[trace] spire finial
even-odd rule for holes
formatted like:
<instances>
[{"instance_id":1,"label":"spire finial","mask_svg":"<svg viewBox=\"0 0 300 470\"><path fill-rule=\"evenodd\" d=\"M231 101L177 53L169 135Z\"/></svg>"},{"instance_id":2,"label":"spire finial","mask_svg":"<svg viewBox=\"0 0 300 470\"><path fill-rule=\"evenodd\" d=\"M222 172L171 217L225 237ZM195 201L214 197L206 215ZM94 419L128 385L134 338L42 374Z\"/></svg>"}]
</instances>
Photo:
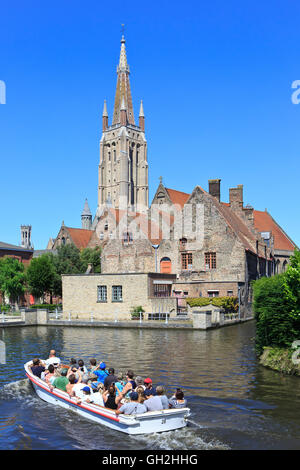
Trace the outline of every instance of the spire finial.
<instances>
[{"instance_id":1,"label":"spire finial","mask_svg":"<svg viewBox=\"0 0 300 470\"><path fill-rule=\"evenodd\" d=\"M123 42L125 43L124 33L125 31L125 25L123 24L121 24L121 30L122 36L121 43Z\"/></svg>"},{"instance_id":2,"label":"spire finial","mask_svg":"<svg viewBox=\"0 0 300 470\"><path fill-rule=\"evenodd\" d=\"M163 178L161 175L159 178L160 182L160 184L162 184Z\"/></svg>"}]
</instances>

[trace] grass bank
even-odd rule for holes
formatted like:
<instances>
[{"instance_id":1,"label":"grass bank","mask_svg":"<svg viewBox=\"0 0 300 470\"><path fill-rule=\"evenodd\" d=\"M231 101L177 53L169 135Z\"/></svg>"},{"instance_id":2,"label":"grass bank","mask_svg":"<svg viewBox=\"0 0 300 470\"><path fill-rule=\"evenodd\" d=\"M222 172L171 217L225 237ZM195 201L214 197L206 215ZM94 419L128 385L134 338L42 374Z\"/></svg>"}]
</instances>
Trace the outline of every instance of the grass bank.
<instances>
[{"instance_id":1,"label":"grass bank","mask_svg":"<svg viewBox=\"0 0 300 470\"><path fill-rule=\"evenodd\" d=\"M300 364L295 364L292 359L292 355L296 351L291 349L286 349L274 347L265 347L262 355L261 355L259 360L260 364L271 369L287 375L293 375L300 376Z\"/></svg>"}]
</instances>

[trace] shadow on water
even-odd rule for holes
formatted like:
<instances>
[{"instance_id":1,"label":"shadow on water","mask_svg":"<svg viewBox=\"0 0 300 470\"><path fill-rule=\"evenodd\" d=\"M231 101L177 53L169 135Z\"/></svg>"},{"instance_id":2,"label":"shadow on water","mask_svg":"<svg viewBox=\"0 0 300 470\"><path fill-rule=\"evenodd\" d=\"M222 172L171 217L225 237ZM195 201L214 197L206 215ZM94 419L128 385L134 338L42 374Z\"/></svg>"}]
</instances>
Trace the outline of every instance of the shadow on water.
<instances>
[{"instance_id":1,"label":"shadow on water","mask_svg":"<svg viewBox=\"0 0 300 470\"><path fill-rule=\"evenodd\" d=\"M300 448L300 418L298 410L300 403L299 379L294 377L284 377L257 364L253 346L254 327L252 323L205 332L198 331L117 329L38 327L16 328L5 331L7 363L0 368L0 448L65 449L244 449ZM185 429L165 433L131 437L90 422L67 410L42 402L36 395L24 375L23 363L35 356L45 357L53 347L65 362L72 357L81 358L87 363L92 356L122 371L132 368L137 375L150 376L156 384L164 385L169 397L177 386L182 386L192 412L188 425Z\"/></svg>"}]
</instances>

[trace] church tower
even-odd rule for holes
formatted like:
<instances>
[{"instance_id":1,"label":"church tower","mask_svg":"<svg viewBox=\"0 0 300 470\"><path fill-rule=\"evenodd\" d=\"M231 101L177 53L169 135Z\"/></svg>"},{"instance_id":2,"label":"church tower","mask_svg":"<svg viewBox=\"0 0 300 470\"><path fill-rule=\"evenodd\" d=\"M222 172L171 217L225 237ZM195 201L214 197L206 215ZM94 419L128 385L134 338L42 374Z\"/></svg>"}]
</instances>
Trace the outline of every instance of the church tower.
<instances>
[{"instance_id":1,"label":"church tower","mask_svg":"<svg viewBox=\"0 0 300 470\"><path fill-rule=\"evenodd\" d=\"M120 57L117 69L117 83L113 113L112 124L108 126L108 115L106 101L104 101L102 120L102 137L100 143L100 155L98 197L98 208L108 203L115 208L146 212L148 208L148 174L147 151L147 142L145 138L145 119L142 101L139 116L139 126L135 123L129 77L130 72L127 61L124 36L122 36Z\"/></svg>"}]
</instances>

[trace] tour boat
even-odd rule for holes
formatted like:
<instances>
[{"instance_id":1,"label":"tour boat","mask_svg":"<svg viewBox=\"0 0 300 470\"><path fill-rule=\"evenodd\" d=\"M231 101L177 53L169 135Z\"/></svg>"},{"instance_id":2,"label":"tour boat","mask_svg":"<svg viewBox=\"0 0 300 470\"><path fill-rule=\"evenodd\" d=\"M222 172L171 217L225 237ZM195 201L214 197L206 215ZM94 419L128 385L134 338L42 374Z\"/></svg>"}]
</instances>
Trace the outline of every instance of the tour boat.
<instances>
[{"instance_id":1,"label":"tour boat","mask_svg":"<svg viewBox=\"0 0 300 470\"><path fill-rule=\"evenodd\" d=\"M24 366L26 374L38 396L46 402L71 410L84 417L95 422L116 430L132 435L154 433L169 431L185 427L187 424L187 418L190 414L190 408L170 409L158 411L151 411L141 414L128 415L122 414L117 415L114 410L102 406L89 403L84 403L78 404L75 398L72 398L65 392L55 388L51 391L47 383L33 374L29 366L33 364L30 360Z\"/></svg>"}]
</instances>

